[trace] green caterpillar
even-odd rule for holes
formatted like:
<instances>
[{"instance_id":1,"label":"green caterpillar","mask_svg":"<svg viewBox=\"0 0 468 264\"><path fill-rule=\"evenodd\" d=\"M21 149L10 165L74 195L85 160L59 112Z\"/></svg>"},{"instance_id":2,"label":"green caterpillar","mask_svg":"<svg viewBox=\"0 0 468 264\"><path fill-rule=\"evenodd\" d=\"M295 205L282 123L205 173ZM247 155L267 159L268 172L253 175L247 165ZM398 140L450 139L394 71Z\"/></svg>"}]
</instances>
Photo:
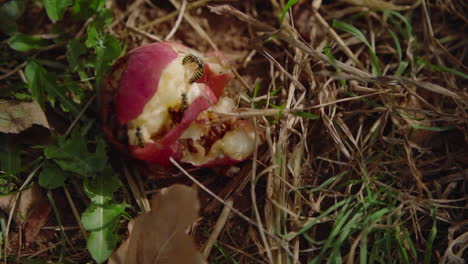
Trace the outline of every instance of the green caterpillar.
<instances>
[{"instance_id":1,"label":"green caterpillar","mask_svg":"<svg viewBox=\"0 0 468 264\"><path fill-rule=\"evenodd\" d=\"M189 84L191 84L195 82L200 79L204 72L204 64L203 60L192 54L188 54L190 55L185 56L182 61L182 65L187 65L185 64L193 63L197 65L197 68L193 77L189 80Z\"/></svg>"}]
</instances>

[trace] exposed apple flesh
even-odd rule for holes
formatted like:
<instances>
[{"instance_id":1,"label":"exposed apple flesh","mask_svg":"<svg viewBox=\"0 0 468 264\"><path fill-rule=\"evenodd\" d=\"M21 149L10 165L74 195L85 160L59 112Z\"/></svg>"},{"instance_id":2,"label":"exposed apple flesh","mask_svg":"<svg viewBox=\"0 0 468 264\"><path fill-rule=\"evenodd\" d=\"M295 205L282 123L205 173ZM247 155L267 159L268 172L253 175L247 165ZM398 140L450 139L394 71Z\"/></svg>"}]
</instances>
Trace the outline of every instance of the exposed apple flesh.
<instances>
[{"instance_id":1,"label":"exposed apple flesh","mask_svg":"<svg viewBox=\"0 0 468 264\"><path fill-rule=\"evenodd\" d=\"M169 158L199 166L216 166L236 163L249 157L255 149L255 131L247 121L235 118L220 117L212 112L232 112L235 107L233 100L222 96L224 88L233 77L229 69L225 67L219 53L204 55L177 43L169 42L161 42L136 48L128 54L121 74L115 99L115 105L119 124L126 127L130 152L135 158L162 165L170 165Z\"/></svg>"}]
</instances>

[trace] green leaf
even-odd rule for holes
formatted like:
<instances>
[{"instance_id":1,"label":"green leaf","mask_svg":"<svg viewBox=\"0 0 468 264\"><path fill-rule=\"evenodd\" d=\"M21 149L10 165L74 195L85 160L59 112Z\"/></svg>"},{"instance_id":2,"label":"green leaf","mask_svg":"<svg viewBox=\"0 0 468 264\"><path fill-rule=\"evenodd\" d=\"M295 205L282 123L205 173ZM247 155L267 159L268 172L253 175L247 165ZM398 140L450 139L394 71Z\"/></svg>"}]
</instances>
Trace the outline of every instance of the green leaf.
<instances>
[{"instance_id":1,"label":"green leaf","mask_svg":"<svg viewBox=\"0 0 468 264\"><path fill-rule=\"evenodd\" d=\"M110 67L114 59L118 58L122 53L122 49L117 39L111 35L104 35L96 27L91 25L87 30L87 38L85 43L86 47L94 49L96 55L95 68L95 77L98 87L100 86L101 80L105 73Z\"/></svg>"},{"instance_id":2,"label":"green leaf","mask_svg":"<svg viewBox=\"0 0 468 264\"><path fill-rule=\"evenodd\" d=\"M298 1L299 0L289 0L286 4L282 11L280 15L280 24L282 24L286 14L291 7L295 5Z\"/></svg>"},{"instance_id":3,"label":"green leaf","mask_svg":"<svg viewBox=\"0 0 468 264\"><path fill-rule=\"evenodd\" d=\"M292 116L293 115L309 119L315 120L320 118L320 116L313 114L305 112L292 112Z\"/></svg>"},{"instance_id":4,"label":"green leaf","mask_svg":"<svg viewBox=\"0 0 468 264\"><path fill-rule=\"evenodd\" d=\"M55 22L63 17L64 14L67 7L72 5L72 0L44 0L44 4L47 14L52 21Z\"/></svg>"},{"instance_id":5,"label":"green leaf","mask_svg":"<svg viewBox=\"0 0 468 264\"><path fill-rule=\"evenodd\" d=\"M74 101L81 102L85 99L84 89L80 83L74 80L72 75L65 74L60 76L60 78L64 81L58 85L60 88L67 89L69 94L73 96Z\"/></svg>"},{"instance_id":6,"label":"green leaf","mask_svg":"<svg viewBox=\"0 0 468 264\"><path fill-rule=\"evenodd\" d=\"M98 142L96 150L94 153L88 151L87 146L86 139L78 133L74 133L72 137L68 140L62 136L56 137L56 143L45 148L44 152L47 158L52 159L64 170L76 173L84 177L88 177L93 176L100 172L102 172L107 165L107 156L105 150L106 144L101 138Z\"/></svg>"},{"instance_id":7,"label":"green leaf","mask_svg":"<svg viewBox=\"0 0 468 264\"><path fill-rule=\"evenodd\" d=\"M51 162L47 162L44 166L39 176L39 184L43 187L47 189L54 189L63 186L65 181L67 177L67 174L61 169L58 166Z\"/></svg>"},{"instance_id":8,"label":"green leaf","mask_svg":"<svg viewBox=\"0 0 468 264\"><path fill-rule=\"evenodd\" d=\"M96 11L96 18L93 20L92 25L93 26L99 29L102 29L111 24L113 20L113 16L111 11L109 9L103 8L101 8Z\"/></svg>"},{"instance_id":9,"label":"green leaf","mask_svg":"<svg viewBox=\"0 0 468 264\"><path fill-rule=\"evenodd\" d=\"M119 223L116 218L116 220L111 222L108 226L97 231L90 232L87 242L87 247L90 253L93 258L97 263L101 263L105 262L112 253L118 242L119 238L117 234Z\"/></svg>"},{"instance_id":10,"label":"green leaf","mask_svg":"<svg viewBox=\"0 0 468 264\"><path fill-rule=\"evenodd\" d=\"M16 21L23 13L25 9L25 0L10 0L2 5L0 8L0 31L6 34L11 35L17 31L17 26Z\"/></svg>"},{"instance_id":11,"label":"green leaf","mask_svg":"<svg viewBox=\"0 0 468 264\"><path fill-rule=\"evenodd\" d=\"M33 36L20 33L17 33L8 39L7 44L13 49L17 51L24 52L36 49L43 47L47 45L47 41L44 40Z\"/></svg>"},{"instance_id":12,"label":"green leaf","mask_svg":"<svg viewBox=\"0 0 468 264\"><path fill-rule=\"evenodd\" d=\"M83 43L76 39L73 39L68 43L67 48L67 54L66 52L68 62L70 67L71 72L76 72L80 67L81 65L80 60L80 56L84 55L86 52L86 47Z\"/></svg>"},{"instance_id":13,"label":"green leaf","mask_svg":"<svg viewBox=\"0 0 468 264\"><path fill-rule=\"evenodd\" d=\"M17 141L14 141L12 136L7 134L0 134L0 166L1 170L5 172L6 174L11 173L15 173L20 170L21 167L20 146Z\"/></svg>"},{"instance_id":14,"label":"green leaf","mask_svg":"<svg viewBox=\"0 0 468 264\"><path fill-rule=\"evenodd\" d=\"M70 100L66 95L68 88L59 86L55 83L57 82L55 75L48 72L40 64L33 60L30 60L26 66L25 73L26 77L28 81L28 87L30 90L33 97L37 100L39 104L43 107L45 106L45 102L46 96L53 107L55 104L55 99L56 97L60 100L60 105L64 111L70 111L76 115L80 112L79 111L75 103Z\"/></svg>"},{"instance_id":15,"label":"green leaf","mask_svg":"<svg viewBox=\"0 0 468 264\"><path fill-rule=\"evenodd\" d=\"M99 205L92 203L86 210L82 215L81 220L84 228L89 231L96 231L106 227L110 224L116 219L123 213L125 208L125 204L107 204Z\"/></svg>"},{"instance_id":16,"label":"green leaf","mask_svg":"<svg viewBox=\"0 0 468 264\"><path fill-rule=\"evenodd\" d=\"M44 68L34 61L30 61L26 66L25 70L25 74L28 81L28 87L33 97L37 100L40 105L44 107L45 103L45 85L46 79L45 81L46 72Z\"/></svg>"},{"instance_id":17,"label":"green leaf","mask_svg":"<svg viewBox=\"0 0 468 264\"><path fill-rule=\"evenodd\" d=\"M100 38L99 33L96 27L92 25L89 25L87 29L87 38L85 42L86 47L89 48L94 48L98 46L99 46L100 42L99 43Z\"/></svg>"},{"instance_id":18,"label":"green leaf","mask_svg":"<svg viewBox=\"0 0 468 264\"><path fill-rule=\"evenodd\" d=\"M102 40L102 44L96 46L96 56L97 54L95 69L96 81L99 85L102 78L112 64L113 60L117 58L121 55L122 51L121 47L117 39L111 35L105 35Z\"/></svg>"},{"instance_id":19,"label":"green leaf","mask_svg":"<svg viewBox=\"0 0 468 264\"><path fill-rule=\"evenodd\" d=\"M90 152L86 155L88 156L86 159L91 166L97 172L102 172L108 166L107 161L108 163L108 159L106 151L106 147L107 147L106 143L102 138L98 138L97 143L96 149L94 153L90 153Z\"/></svg>"},{"instance_id":20,"label":"green leaf","mask_svg":"<svg viewBox=\"0 0 468 264\"><path fill-rule=\"evenodd\" d=\"M85 20L92 16L97 12L103 9L105 4L106 0L75 0L73 4L72 10L72 14L79 19Z\"/></svg>"},{"instance_id":21,"label":"green leaf","mask_svg":"<svg viewBox=\"0 0 468 264\"><path fill-rule=\"evenodd\" d=\"M89 179L85 180L84 185L84 190L93 203L98 204L104 204L112 199L114 192L119 188L121 184L117 176L112 169L106 168L103 173L98 175L93 179Z\"/></svg>"}]
</instances>

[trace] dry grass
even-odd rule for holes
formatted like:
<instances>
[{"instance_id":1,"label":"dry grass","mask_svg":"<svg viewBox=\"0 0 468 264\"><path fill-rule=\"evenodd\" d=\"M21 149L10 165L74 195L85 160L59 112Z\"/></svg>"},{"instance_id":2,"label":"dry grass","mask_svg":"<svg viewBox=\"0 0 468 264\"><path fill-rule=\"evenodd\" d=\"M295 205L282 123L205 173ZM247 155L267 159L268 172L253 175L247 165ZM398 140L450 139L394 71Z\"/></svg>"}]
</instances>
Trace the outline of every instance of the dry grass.
<instances>
[{"instance_id":1,"label":"dry grass","mask_svg":"<svg viewBox=\"0 0 468 264\"><path fill-rule=\"evenodd\" d=\"M219 49L230 60L238 78L231 84L229 93L239 99L239 116L249 120L261 131L264 143L250 160L244 162L233 177L224 177L225 171L177 171L178 179L149 180L130 164L124 166L122 179L128 186L128 194L134 202L132 209L135 213L148 211L148 197L154 190L178 181L189 183L195 181L211 192L201 193L203 216L193 232L211 263L351 263L367 261L395 263L461 263L467 256L466 188L468 177L467 57L468 38L466 34L468 5L464 0L430 1L423 0L408 6L409 1L392 1L403 9L396 12L409 20L411 28L398 15L351 4L364 1L300 1L293 7L280 28L278 18L286 1L219 1L215 0L181 1L136 0L127 5L125 1L107 1L116 18L110 29L130 49L143 44L168 38L203 51ZM363 33L369 43L370 48L354 35L332 26L334 19L345 21ZM375 51L382 76L375 75L370 49ZM89 258L80 247L73 258L76 263ZM403 60L409 65L401 75L396 74ZM389 29L397 36L401 50L397 46ZM311 119L309 114L317 115L320 119Z\"/></svg>"}]
</instances>

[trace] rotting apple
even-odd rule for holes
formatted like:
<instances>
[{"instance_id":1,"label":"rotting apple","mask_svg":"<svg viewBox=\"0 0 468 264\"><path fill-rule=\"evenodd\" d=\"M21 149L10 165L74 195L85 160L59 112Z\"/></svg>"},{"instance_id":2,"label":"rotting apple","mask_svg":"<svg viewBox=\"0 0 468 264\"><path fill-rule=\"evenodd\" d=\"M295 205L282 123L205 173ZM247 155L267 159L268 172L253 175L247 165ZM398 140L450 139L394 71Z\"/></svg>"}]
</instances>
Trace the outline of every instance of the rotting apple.
<instances>
[{"instance_id":1,"label":"rotting apple","mask_svg":"<svg viewBox=\"0 0 468 264\"><path fill-rule=\"evenodd\" d=\"M225 116L218 114L234 112L235 104L232 99L223 95L224 88L233 78L233 74L225 65L222 54L218 53L203 54L175 42L159 42L139 47L131 51L114 65L104 84L105 93L102 97L101 113L104 124L104 130L110 141L121 150L127 148L133 157L152 163L167 166L171 165L169 158L200 167L212 167L233 164L246 159L252 154L256 146L256 134L252 125L245 120ZM116 134L115 125L123 129L125 133ZM110 120L114 108L117 122Z\"/></svg>"}]
</instances>

